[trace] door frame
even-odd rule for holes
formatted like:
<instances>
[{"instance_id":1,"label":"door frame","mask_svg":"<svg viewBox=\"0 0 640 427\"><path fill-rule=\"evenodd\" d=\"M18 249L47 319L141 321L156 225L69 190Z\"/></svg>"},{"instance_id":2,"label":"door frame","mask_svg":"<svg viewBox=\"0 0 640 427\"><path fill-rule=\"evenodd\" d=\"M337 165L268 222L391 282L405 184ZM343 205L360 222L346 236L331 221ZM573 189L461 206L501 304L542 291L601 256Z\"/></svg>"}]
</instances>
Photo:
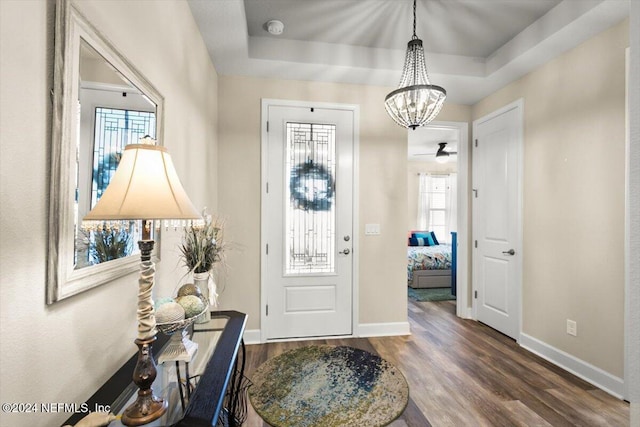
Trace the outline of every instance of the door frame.
<instances>
[{"instance_id":1,"label":"door frame","mask_svg":"<svg viewBox=\"0 0 640 427\"><path fill-rule=\"evenodd\" d=\"M360 109L359 105L334 103L261 98L261 188L260 192L261 196L260 205L261 205L260 232L261 237L260 250L260 343L283 341L302 340L307 338L283 339L272 339L268 340L265 326L267 322L266 307L265 299L267 294L266 273L266 243L267 238L265 225L266 211L264 197L268 175L267 153L268 149L268 107L285 107L316 108L349 111L353 113L353 127L352 178L353 182L352 195L352 253L355 255L351 257L352 263L352 334L347 336L341 335L340 338L357 336L359 316L359 190L359 137Z\"/></svg>"},{"instance_id":2,"label":"door frame","mask_svg":"<svg viewBox=\"0 0 640 427\"><path fill-rule=\"evenodd\" d=\"M473 134L472 138L473 144L475 144L477 133L477 128L479 124L512 110L516 110L516 121L518 125L516 137L516 160L518 167L518 171L516 176L518 193L517 198L516 219L518 224L514 247L519 256L514 259L517 270L516 274L517 280L515 287L518 311L515 342L520 342L522 331L522 298L523 264L524 255L523 244L523 212L524 200L523 196L524 192L523 183L524 161L524 98L520 98L515 101L500 108L480 118L473 121ZM474 296L478 286L477 282L478 278L475 266L476 260L476 254L472 251L471 262L472 304L473 319L477 321L477 300ZM477 209L472 197L472 226L473 230L472 241L478 240L476 235L478 216ZM475 163L475 159L472 155L472 189L477 181L477 168Z\"/></svg>"},{"instance_id":3,"label":"door frame","mask_svg":"<svg viewBox=\"0 0 640 427\"><path fill-rule=\"evenodd\" d=\"M425 126L425 128L442 128L455 129L459 131L459 141L457 149L457 226L458 237L457 266L456 272L457 278L456 315L461 318L472 318L469 301L469 250L472 238L469 228L469 181L471 169L469 162L469 123L454 121L434 121Z\"/></svg>"},{"instance_id":4,"label":"door frame","mask_svg":"<svg viewBox=\"0 0 640 427\"><path fill-rule=\"evenodd\" d=\"M626 264L625 291L625 359L624 374L625 396L630 402L630 425L637 425L640 421L640 358L638 357L640 345L640 318L637 314L637 307L640 300L640 265L629 262L640 255L640 222L637 208L640 204L640 171L638 167L640 156L640 82L636 79L627 78L627 146L626 155L627 169L625 186L627 195L626 202L626 219L625 233L629 243L625 250L625 256L629 260ZM638 75L640 71L640 3L631 1L630 10L630 17L628 65L628 76Z\"/></svg>"}]
</instances>

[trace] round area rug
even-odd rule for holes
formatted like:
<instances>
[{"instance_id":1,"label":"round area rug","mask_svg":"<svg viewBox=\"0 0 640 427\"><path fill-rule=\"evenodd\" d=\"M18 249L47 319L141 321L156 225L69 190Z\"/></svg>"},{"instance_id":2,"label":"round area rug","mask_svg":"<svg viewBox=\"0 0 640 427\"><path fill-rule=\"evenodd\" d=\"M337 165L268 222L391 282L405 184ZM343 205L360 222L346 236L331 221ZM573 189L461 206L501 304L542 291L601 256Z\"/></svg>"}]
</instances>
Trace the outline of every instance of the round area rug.
<instances>
[{"instance_id":1,"label":"round area rug","mask_svg":"<svg viewBox=\"0 0 640 427\"><path fill-rule=\"evenodd\" d=\"M380 357L359 349L343 346L310 346L288 351L262 364L253 375L249 396L254 409L265 421L275 427L348 426L384 426L396 419L404 410L408 402L409 391L406 379L396 367Z\"/></svg>"}]
</instances>

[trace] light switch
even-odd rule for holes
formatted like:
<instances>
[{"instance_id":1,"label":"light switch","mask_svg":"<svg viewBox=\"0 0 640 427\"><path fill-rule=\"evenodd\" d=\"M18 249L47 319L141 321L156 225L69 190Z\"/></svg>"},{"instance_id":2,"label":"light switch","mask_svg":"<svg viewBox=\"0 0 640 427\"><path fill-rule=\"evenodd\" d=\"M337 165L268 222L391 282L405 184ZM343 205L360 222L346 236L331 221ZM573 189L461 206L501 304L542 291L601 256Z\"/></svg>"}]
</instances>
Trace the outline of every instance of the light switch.
<instances>
[{"instance_id":1,"label":"light switch","mask_svg":"<svg viewBox=\"0 0 640 427\"><path fill-rule=\"evenodd\" d=\"M365 224L365 235L379 235L380 233L380 224Z\"/></svg>"}]
</instances>

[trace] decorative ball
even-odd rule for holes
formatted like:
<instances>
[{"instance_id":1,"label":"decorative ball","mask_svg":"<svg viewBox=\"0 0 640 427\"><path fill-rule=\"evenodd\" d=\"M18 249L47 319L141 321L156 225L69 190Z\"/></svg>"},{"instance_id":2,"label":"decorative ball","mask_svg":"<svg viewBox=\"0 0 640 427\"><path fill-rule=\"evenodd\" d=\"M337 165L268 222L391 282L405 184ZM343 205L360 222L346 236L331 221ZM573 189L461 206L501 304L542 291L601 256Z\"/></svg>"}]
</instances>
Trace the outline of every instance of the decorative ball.
<instances>
[{"instance_id":1,"label":"decorative ball","mask_svg":"<svg viewBox=\"0 0 640 427\"><path fill-rule=\"evenodd\" d=\"M155 315L157 323L165 323L174 322L185 319L185 310L181 305L176 302L168 302L161 305L156 312Z\"/></svg>"},{"instance_id":2,"label":"decorative ball","mask_svg":"<svg viewBox=\"0 0 640 427\"><path fill-rule=\"evenodd\" d=\"M200 289L197 285L189 283L180 287L177 294L178 297L181 297L189 295L194 295L198 297L202 296L201 295L201 291Z\"/></svg>"},{"instance_id":3,"label":"decorative ball","mask_svg":"<svg viewBox=\"0 0 640 427\"><path fill-rule=\"evenodd\" d=\"M172 298L170 297L162 297L164 298L160 298L155 301L155 305L154 307L155 311L158 311L159 308L166 303L174 302L176 301Z\"/></svg>"},{"instance_id":4,"label":"decorative ball","mask_svg":"<svg viewBox=\"0 0 640 427\"><path fill-rule=\"evenodd\" d=\"M184 309L186 318L189 318L199 314L204 310L205 304L202 299L194 295L189 295L178 298L177 302Z\"/></svg>"}]
</instances>

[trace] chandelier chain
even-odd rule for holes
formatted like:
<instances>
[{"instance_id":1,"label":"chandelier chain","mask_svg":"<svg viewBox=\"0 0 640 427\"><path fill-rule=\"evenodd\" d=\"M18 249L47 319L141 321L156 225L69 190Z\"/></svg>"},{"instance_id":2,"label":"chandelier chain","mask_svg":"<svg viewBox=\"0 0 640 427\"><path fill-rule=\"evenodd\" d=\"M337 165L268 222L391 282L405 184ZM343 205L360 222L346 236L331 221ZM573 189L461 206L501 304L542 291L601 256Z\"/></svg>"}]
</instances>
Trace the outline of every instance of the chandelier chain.
<instances>
[{"instance_id":1,"label":"chandelier chain","mask_svg":"<svg viewBox=\"0 0 640 427\"><path fill-rule=\"evenodd\" d=\"M412 39L417 39L416 30L416 0L414 0L413 5L413 34Z\"/></svg>"}]
</instances>

